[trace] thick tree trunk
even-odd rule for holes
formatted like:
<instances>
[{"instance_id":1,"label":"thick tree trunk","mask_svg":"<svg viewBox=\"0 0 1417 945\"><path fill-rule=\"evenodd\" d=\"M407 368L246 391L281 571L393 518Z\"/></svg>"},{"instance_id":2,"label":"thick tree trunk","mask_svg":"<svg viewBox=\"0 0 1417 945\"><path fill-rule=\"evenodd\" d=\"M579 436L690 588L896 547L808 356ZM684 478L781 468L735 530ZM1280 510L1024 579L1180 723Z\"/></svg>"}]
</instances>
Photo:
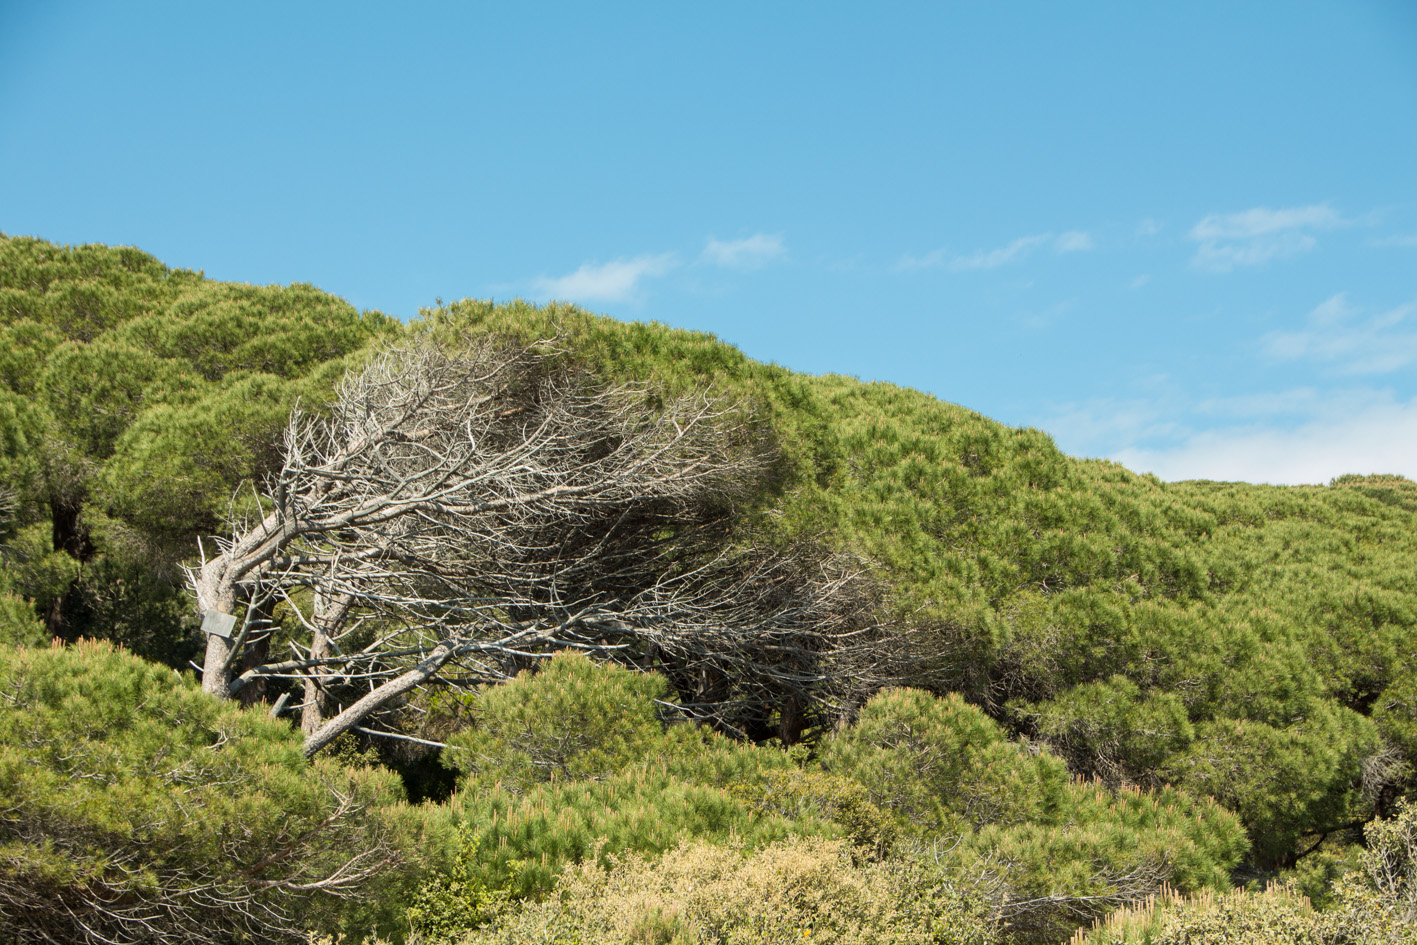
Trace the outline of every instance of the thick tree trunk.
<instances>
[{"instance_id":1,"label":"thick tree trunk","mask_svg":"<svg viewBox=\"0 0 1417 945\"><path fill-rule=\"evenodd\" d=\"M800 701L797 695L793 694L788 696L781 705L780 710L778 730L777 734L783 745L790 746L800 741L805 727L805 722Z\"/></svg>"},{"instance_id":2,"label":"thick tree trunk","mask_svg":"<svg viewBox=\"0 0 1417 945\"><path fill-rule=\"evenodd\" d=\"M330 701L328 696L313 676L307 676L304 682L304 701L301 720L302 731L308 736L313 735L320 727L329 711ZM328 639L323 632L316 631L313 636L310 651L311 659L323 659L329 656L331 652Z\"/></svg>"},{"instance_id":3,"label":"thick tree trunk","mask_svg":"<svg viewBox=\"0 0 1417 945\"><path fill-rule=\"evenodd\" d=\"M254 642L248 641L232 675L237 676L268 662L270 651L269 623L260 623L260 635ZM269 695L270 683L266 677L258 676L238 690L237 697L243 705L248 706L264 700ZM273 604L269 602L260 609L259 618L268 622Z\"/></svg>"},{"instance_id":4,"label":"thick tree trunk","mask_svg":"<svg viewBox=\"0 0 1417 945\"><path fill-rule=\"evenodd\" d=\"M202 686L204 691L221 699L230 699L232 641L219 635L208 633L207 638L207 647L203 665ZM228 588L214 603L214 609L221 613L229 615L234 613L235 597L233 589Z\"/></svg>"},{"instance_id":5,"label":"thick tree trunk","mask_svg":"<svg viewBox=\"0 0 1417 945\"><path fill-rule=\"evenodd\" d=\"M315 595L313 618L314 628L309 656L313 661L328 658L335 650L333 643L349 613L354 600L354 595L348 592L331 595L322 587ZM330 713L332 699L314 675L304 681L304 703L301 721L302 730L308 736L316 732Z\"/></svg>"},{"instance_id":6,"label":"thick tree trunk","mask_svg":"<svg viewBox=\"0 0 1417 945\"><path fill-rule=\"evenodd\" d=\"M50 505L52 528L52 542L54 550L66 552L77 560L82 562L92 559L95 550L87 531L80 521L83 500L69 497L51 496Z\"/></svg>"},{"instance_id":7,"label":"thick tree trunk","mask_svg":"<svg viewBox=\"0 0 1417 945\"><path fill-rule=\"evenodd\" d=\"M361 722L369 714L420 685L436 674L454 654L454 649L449 643L442 643L421 662L411 670L380 686L328 721L307 737L304 746L304 754L308 759L332 741Z\"/></svg>"}]
</instances>

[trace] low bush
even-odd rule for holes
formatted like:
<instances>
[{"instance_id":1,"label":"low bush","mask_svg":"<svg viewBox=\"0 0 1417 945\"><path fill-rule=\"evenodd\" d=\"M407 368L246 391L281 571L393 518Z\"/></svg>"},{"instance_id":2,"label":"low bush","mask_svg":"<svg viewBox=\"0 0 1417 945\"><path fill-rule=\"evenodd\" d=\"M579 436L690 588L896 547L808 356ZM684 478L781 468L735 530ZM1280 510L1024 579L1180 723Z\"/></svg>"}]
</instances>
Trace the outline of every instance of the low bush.
<instances>
[{"instance_id":1,"label":"low bush","mask_svg":"<svg viewBox=\"0 0 1417 945\"><path fill-rule=\"evenodd\" d=\"M566 945L778 945L988 945L996 940L986 903L918 863L855 865L844 841L794 838L751 852L742 847L686 842L653 861L634 853L612 860L605 868L590 860L564 874L552 897L510 910L491 926L462 938L462 945L509 945L533 942Z\"/></svg>"},{"instance_id":2,"label":"low bush","mask_svg":"<svg viewBox=\"0 0 1417 945\"><path fill-rule=\"evenodd\" d=\"M1365 830L1367 845L1358 856L1362 867L1345 874L1334 885L1332 902L1325 910L1315 910L1307 898L1288 885L1274 885L1261 892L1242 889L1219 895L1207 890L1187 897L1168 890L1142 904L1119 911L1075 935L1070 945L1184 945L1201 942L1223 945L1417 945L1417 808L1402 804L1394 818L1371 823Z\"/></svg>"}]
</instances>

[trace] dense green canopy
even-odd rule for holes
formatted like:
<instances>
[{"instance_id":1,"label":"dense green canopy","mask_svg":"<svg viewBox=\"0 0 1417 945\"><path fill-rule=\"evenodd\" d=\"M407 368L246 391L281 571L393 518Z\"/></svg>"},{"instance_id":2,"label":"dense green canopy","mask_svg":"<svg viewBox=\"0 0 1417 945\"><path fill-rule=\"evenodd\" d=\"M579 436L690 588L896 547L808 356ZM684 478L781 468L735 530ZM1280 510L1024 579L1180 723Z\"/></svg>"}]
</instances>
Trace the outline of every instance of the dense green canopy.
<instances>
[{"instance_id":1,"label":"dense green canopy","mask_svg":"<svg viewBox=\"0 0 1417 945\"><path fill-rule=\"evenodd\" d=\"M903 835L965 833L978 856L1012 855L1034 882L1087 861L1118 871L1120 845L1148 838L1172 877L1192 886L1221 883L1237 860L1240 879L1275 875L1322 848L1359 840L1362 827L1417 788L1417 485L1399 475L1346 475L1325 486L1277 487L1217 482L1164 483L1109 462L1070 458L1038 429L1013 429L933 396L843 376L811 377L753 361L711 335L615 321L567 306L467 301L427 310L410 325L360 312L312 286L249 287L169 268L133 248L61 247L30 238L0 237L0 483L7 503L0 565L0 643L111 639L144 656L184 667L199 642L180 567L198 555L198 538L221 532L245 482L258 481L279 459L286 415L296 403L318 410L345 372L377 344L409 333L428 333L450 345L494 333L512 342L551 338L567 360L609 380L666 394L703 390L730 401L777 445L777 465L736 513L741 539L786 548L805 539L855 558L881 589L881 618L910 651L898 683L912 688L859 701L860 724L835 735L815 731L813 778L852 781L854 804L894 822ZM497 712L523 725L512 687L469 716L426 705L408 715L408 732L419 737L467 730L451 740L487 763L455 762L467 784L483 784L491 805L472 834L494 844L508 819L576 790L599 810L604 798L665 791L714 838L746 816L747 796L714 794L713 780L669 766L623 776L596 772L630 748L602 741L565 765L563 781L538 780L527 755L527 737L491 723ZM601 737L606 717L636 733L635 749L670 756L684 747L659 730L650 706L673 689L645 681L633 718L610 715L586 721L586 734ZM786 761L748 761L719 746L695 745L756 772L742 783L767 783ZM922 732L925 755L907 750L898 729L914 725ZM765 839L838 828L763 827ZM1077 886L1103 888L1105 877L1077 872ZM663 850L674 831L661 823L650 847Z\"/></svg>"},{"instance_id":2,"label":"dense green canopy","mask_svg":"<svg viewBox=\"0 0 1417 945\"><path fill-rule=\"evenodd\" d=\"M137 249L98 246L60 247L33 239L0 237L0 475L15 497L10 532L23 560L13 577L17 590L34 600L52 634L72 639L82 635L110 637L154 657L184 662L190 648L176 564L192 556L197 537L217 532L238 484L264 475L276 461L286 417L297 402L316 407L327 398L353 357L372 341L397 331L397 323L378 313L359 313L345 302L308 285L258 287L210 281L191 271L171 270Z\"/></svg>"}]
</instances>

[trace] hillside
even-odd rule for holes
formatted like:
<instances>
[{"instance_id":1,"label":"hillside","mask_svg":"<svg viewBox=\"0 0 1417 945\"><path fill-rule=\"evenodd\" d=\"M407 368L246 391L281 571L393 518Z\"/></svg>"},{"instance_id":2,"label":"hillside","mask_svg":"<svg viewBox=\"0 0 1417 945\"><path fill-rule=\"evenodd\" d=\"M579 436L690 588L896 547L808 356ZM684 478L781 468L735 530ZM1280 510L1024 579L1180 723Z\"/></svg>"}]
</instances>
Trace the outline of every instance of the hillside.
<instances>
[{"instance_id":1,"label":"hillside","mask_svg":"<svg viewBox=\"0 0 1417 945\"><path fill-rule=\"evenodd\" d=\"M918 685L936 692L960 692L1020 735L1049 742L1076 772L1112 783L1177 784L1216 797L1246 817L1262 863L1285 862L1299 842L1364 818L1371 802L1388 803L1410 785L1416 730L1417 484L1396 476L1347 476L1326 487L1281 487L1209 482L1163 483L1108 462L1067 458L1041 430L1009 428L920 392L837 376L811 377L754 362L711 336L601 318L573 309L465 302L423 315L433 331L498 331L525 338L560 334L596 368L614 377L665 386L708 385L743 398L772 423L789 461L779 492L763 499L764 528L819 537L872 563L890 589L895 619L918 629Z\"/></svg>"},{"instance_id":2,"label":"hillside","mask_svg":"<svg viewBox=\"0 0 1417 945\"><path fill-rule=\"evenodd\" d=\"M881 619L909 651L898 683L948 700L950 724L985 726L969 751L994 752L1009 791L1079 777L1043 808L974 821L976 831L1121 818L1130 791L1180 813L1207 797L1238 818L1247 839L1235 847L1218 822L1178 843L1197 850L1193 889L1234 867L1236 879L1293 874L1320 896L1372 819L1391 816L1417 784L1417 484L1398 476L1348 475L1320 488L1209 482L1164 483L1109 462L1066 457L1043 431L1006 427L967 409L908 389L762 364L706 334L603 318L573 307L465 301L426 311L408 327L308 286L254 287L215 282L130 249L64 246L0 236L0 472L14 508L4 532L3 642L37 644L50 637L110 639L146 658L185 668L201 644L180 566L195 559L198 537L218 533L242 482L257 482L280 464L280 430L296 402L317 412L341 377L384 341L422 333L453 347L488 333L522 342L551 338L563 356L607 381L657 392L706 391L731 404L775 444L776 465L737 514L738 539L782 548L808 540L857 561L881 593ZM827 776L859 774L875 763L822 728L809 741ZM885 776L863 778L871 806L911 819Z\"/></svg>"}]
</instances>

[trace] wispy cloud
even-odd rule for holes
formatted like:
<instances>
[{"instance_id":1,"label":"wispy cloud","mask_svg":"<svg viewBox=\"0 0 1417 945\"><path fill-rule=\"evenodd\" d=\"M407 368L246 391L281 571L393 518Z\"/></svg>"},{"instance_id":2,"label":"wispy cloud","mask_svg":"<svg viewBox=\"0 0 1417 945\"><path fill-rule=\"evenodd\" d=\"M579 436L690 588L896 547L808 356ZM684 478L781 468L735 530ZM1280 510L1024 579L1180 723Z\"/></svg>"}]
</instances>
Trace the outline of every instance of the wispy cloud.
<instances>
[{"instance_id":1,"label":"wispy cloud","mask_svg":"<svg viewBox=\"0 0 1417 945\"><path fill-rule=\"evenodd\" d=\"M747 270L760 268L768 263L784 256L786 252L782 236L759 233L744 239L725 241L710 237L700 257L702 262L722 267Z\"/></svg>"},{"instance_id":2,"label":"wispy cloud","mask_svg":"<svg viewBox=\"0 0 1417 945\"><path fill-rule=\"evenodd\" d=\"M1361 309L1348 302L1346 293L1338 293L1310 311L1303 331L1271 331L1261 338L1262 351L1275 360L1307 360L1331 365L1340 374L1380 374L1403 368L1417 361L1417 303L1409 303L1366 317Z\"/></svg>"},{"instance_id":3,"label":"wispy cloud","mask_svg":"<svg viewBox=\"0 0 1417 945\"><path fill-rule=\"evenodd\" d=\"M1110 457L1136 472L1152 472L1167 481L1197 478L1283 484L1320 484L1347 473L1395 473L1417 478L1417 398L1404 403L1377 392L1356 392L1349 398L1326 396L1327 406L1315 417L1294 428L1253 425L1198 432L1172 447L1121 449Z\"/></svg>"},{"instance_id":4,"label":"wispy cloud","mask_svg":"<svg viewBox=\"0 0 1417 945\"><path fill-rule=\"evenodd\" d=\"M1094 243L1089 233L1079 230L1071 230L1058 235L1046 233L1021 237L1002 247L989 250L980 250L964 255L954 255L942 247L918 257L906 253L893 268L903 271L943 267L953 271L988 270L1023 261L1036 250L1049 244L1059 254L1093 250Z\"/></svg>"},{"instance_id":5,"label":"wispy cloud","mask_svg":"<svg viewBox=\"0 0 1417 945\"><path fill-rule=\"evenodd\" d=\"M1233 214L1212 214L1199 221L1189 232L1189 238L1199 244L1193 262L1199 268L1221 272L1244 266L1255 266L1312 250L1318 243L1311 231L1333 228L1345 222L1327 203L1279 210L1259 207Z\"/></svg>"},{"instance_id":6,"label":"wispy cloud","mask_svg":"<svg viewBox=\"0 0 1417 945\"><path fill-rule=\"evenodd\" d=\"M921 269L940 268L949 262L950 256L947 250L943 248L938 248L918 257L910 254L904 254L894 267L897 271L907 271Z\"/></svg>"},{"instance_id":7,"label":"wispy cloud","mask_svg":"<svg viewBox=\"0 0 1417 945\"><path fill-rule=\"evenodd\" d=\"M1379 247L1417 248L1417 234L1411 235L1397 235L1379 238L1372 240L1372 245Z\"/></svg>"},{"instance_id":8,"label":"wispy cloud","mask_svg":"<svg viewBox=\"0 0 1417 945\"><path fill-rule=\"evenodd\" d=\"M1283 391L1241 395L1208 399L1196 405L1195 412L1203 415L1234 419L1272 418L1294 414L1311 415L1324 408L1326 400L1317 388L1303 387Z\"/></svg>"},{"instance_id":9,"label":"wispy cloud","mask_svg":"<svg viewBox=\"0 0 1417 945\"><path fill-rule=\"evenodd\" d=\"M1042 420L1038 425L1052 434L1064 450L1079 455L1094 456L1103 455L1120 443L1135 443L1159 440L1172 440L1186 433L1177 420L1183 412L1172 397L1135 399L1095 398L1084 402L1060 404L1048 418Z\"/></svg>"},{"instance_id":10,"label":"wispy cloud","mask_svg":"<svg viewBox=\"0 0 1417 945\"><path fill-rule=\"evenodd\" d=\"M1139 222L1134 232L1135 237L1142 238L1154 236L1158 234L1162 231L1162 224L1152 218L1148 217Z\"/></svg>"},{"instance_id":11,"label":"wispy cloud","mask_svg":"<svg viewBox=\"0 0 1417 945\"><path fill-rule=\"evenodd\" d=\"M1150 274L1139 274L1132 279L1127 285L1127 289L1139 289L1145 286L1150 280Z\"/></svg>"},{"instance_id":12,"label":"wispy cloud","mask_svg":"<svg viewBox=\"0 0 1417 945\"><path fill-rule=\"evenodd\" d=\"M953 271L978 270L992 269L1024 259L1036 248L1049 240L1050 234L1021 237L1006 246L988 251L980 250L966 256L959 256L950 260L947 267Z\"/></svg>"},{"instance_id":13,"label":"wispy cloud","mask_svg":"<svg viewBox=\"0 0 1417 945\"><path fill-rule=\"evenodd\" d=\"M580 302L616 302L631 299L643 280L664 275L679 265L678 258L672 253L653 255L643 255L600 264L586 263L574 272L558 278L541 278L536 281L538 296Z\"/></svg>"}]
</instances>

